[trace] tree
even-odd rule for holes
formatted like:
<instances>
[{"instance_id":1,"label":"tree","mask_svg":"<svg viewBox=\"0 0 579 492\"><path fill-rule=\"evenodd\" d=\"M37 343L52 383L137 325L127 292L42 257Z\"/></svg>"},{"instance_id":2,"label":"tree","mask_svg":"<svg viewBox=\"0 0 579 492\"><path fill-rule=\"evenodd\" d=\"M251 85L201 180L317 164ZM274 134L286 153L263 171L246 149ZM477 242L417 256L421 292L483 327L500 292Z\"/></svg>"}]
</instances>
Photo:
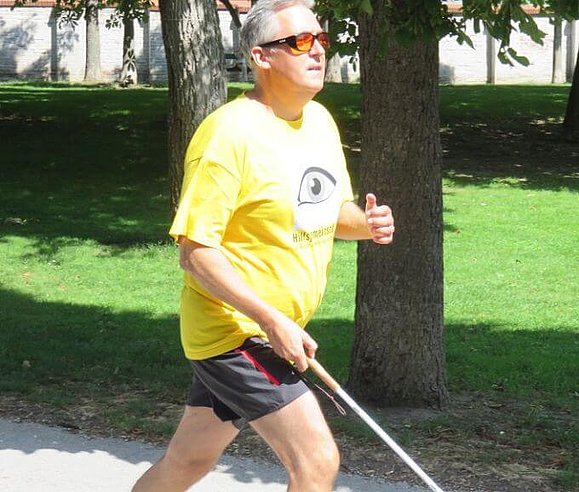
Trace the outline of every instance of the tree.
<instances>
[{"instance_id":1,"label":"tree","mask_svg":"<svg viewBox=\"0 0 579 492\"><path fill-rule=\"evenodd\" d=\"M465 32L466 21L473 18L476 31L484 29L501 42L497 57L504 63L529 63L509 46L510 35L515 26L540 44L543 34L522 7L523 0L486 1L482 0L464 0L462 19L450 16L444 3L430 0L321 0L319 7L323 16L334 14L341 22L341 38L346 40L344 54L351 54L354 46L359 45L362 94L362 164L360 168L360 201L370 190L393 207L397 231L393 245L386 248L363 242L358 247L358 279L356 300L355 333L349 387L361 399L380 405L443 406L447 400L443 336L443 285L441 167L438 102L438 40L446 35L455 36L460 43L472 44ZM560 0L569 3L578 0Z\"/></svg>"},{"instance_id":2,"label":"tree","mask_svg":"<svg viewBox=\"0 0 579 492\"><path fill-rule=\"evenodd\" d=\"M438 116L438 45L436 36L426 36L411 43L398 39L392 29L384 34L384 20L388 6L385 2L374 2L372 11L359 14L359 41L362 93L362 165L360 179L360 197L372 190L393 208L397 225L397 235L393 244L387 248L376 247L373 243L360 243L358 251L358 276L355 319L356 331L349 385L358 397L382 405L398 405L402 404L443 406L447 399L443 343L442 214L441 159Z\"/></svg>"},{"instance_id":3,"label":"tree","mask_svg":"<svg viewBox=\"0 0 579 492\"><path fill-rule=\"evenodd\" d=\"M178 203L183 175L183 161L186 149L192 135L205 116L222 104L226 98L226 90L224 54L215 0L160 0L160 8L164 45L167 59L169 90L168 142L171 206L174 211Z\"/></svg>"},{"instance_id":4,"label":"tree","mask_svg":"<svg viewBox=\"0 0 579 492\"><path fill-rule=\"evenodd\" d=\"M84 82L101 82L100 45L99 9L103 7L103 0L56 0L55 11L55 15L59 19L59 23L72 25L74 28L78 24L78 20L84 15L85 21L85 67Z\"/></svg>"},{"instance_id":5,"label":"tree","mask_svg":"<svg viewBox=\"0 0 579 492\"><path fill-rule=\"evenodd\" d=\"M353 351L350 385L359 397L386 405L405 403L442 406L447 400L445 381L442 333L443 317L442 246L442 176L438 116L438 44L434 41L419 41L408 47L401 46L393 36L388 36L386 56L380 57L375 42L380 25L380 17L365 15L360 17L360 48L362 92L362 170L360 178L360 196L371 190L391 206L395 215L397 231L394 243L386 249L369 242L359 243L356 309L356 336Z\"/></svg>"},{"instance_id":6,"label":"tree","mask_svg":"<svg viewBox=\"0 0 579 492\"><path fill-rule=\"evenodd\" d=\"M79 20L84 16L86 23L86 49L84 82L100 82L101 80L99 10L106 7L115 8L114 12L106 22L106 28L123 26L124 31L123 38L123 44L122 67L119 82L123 86L137 83L137 76L136 55L134 45L134 20L146 20L148 16L148 10L152 4L152 0L55 0L55 14L59 24L66 24L76 28ZM13 8L25 5L29 1L33 3L37 0L15 0Z\"/></svg>"},{"instance_id":7,"label":"tree","mask_svg":"<svg viewBox=\"0 0 579 492\"><path fill-rule=\"evenodd\" d=\"M138 81L137 63L134 42L134 23L135 19L129 15L125 14L122 18L123 30L123 43L122 66L119 78L119 82L121 86L125 87L129 85L136 85Z\"/></svg>"},{"instance_id":8,"label":"tree","mask_svg":"<svg viewBox=\"0 0 579 492\"><path fill-rule=\"evenodd\" d=\"M341 66L341 57L336 47L332 46L329 53L326 53L326 65L325 82L330 82L339 83L343 82ZM331 15L328 17L320 21L324 30L330 33L336 32L336 28L334 26L336 22L335 18Z\"/></svg>"},{"instance_id":9,"label":"tree","mask_svg":"<svg viewBox=\"0 0 579 492\"><path fill-rule=\"evenodd\" d=\"M152 5L152 0L109 0L109 6L114 7L115 11L107 21L105 26L108 28L123 26L123 42L122 65L121 72L119 76L119 84L124 87L137 84L138 80L137 61L134 43L134 24L135 20L144 21L148 21L148 10Z\"/></svg>"},{"instance_id":10,"label":"tree","mask_svg":"<svg viewBox=\"0 0 579 492\"><path fill-rule=\"evenodd\" d=\"M55 15L60 23L69 24L74 27L78 24L78 20L84 15L86 23L86 50L84 82L97 82L101 81L100 50L99 11L103 4L101 0L55 0ZM29 0L16 0L12 8L24 6ZM32 4L38 0L30 0Z\"/></svg>"},{"instance_id":11,"label":"tree","mask_svg":"<svg viewBox=\"0 0 579 492\"><path fill-rule=\"evenodd\" d=\"M100 40L99 17L99 0L86 0L85 16L86 24L86 45L85 72L84 81L89 82L99 82L101 79L100 54Z\"/></svg>"},{"instance_id":12,"label":"tree","mask_svg":"<svg viewBox=\"0 0 579 492\"><path fill-rule=\"evenodd\" d=\"M579 52L578 52L572 83L568 100L566 110L563 126L566 137L570 140L579 141Z\"/></svg>"}]
</instances>

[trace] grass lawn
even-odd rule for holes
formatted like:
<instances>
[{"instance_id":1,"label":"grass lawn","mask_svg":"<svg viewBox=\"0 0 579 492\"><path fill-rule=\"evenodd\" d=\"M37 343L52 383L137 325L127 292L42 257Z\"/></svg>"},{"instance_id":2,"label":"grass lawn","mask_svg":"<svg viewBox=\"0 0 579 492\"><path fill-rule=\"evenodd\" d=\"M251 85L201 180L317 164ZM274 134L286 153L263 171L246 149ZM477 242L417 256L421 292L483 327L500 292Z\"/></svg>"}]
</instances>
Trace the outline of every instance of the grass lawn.
<instances>
[{"instance_id":1,"label":"grass lawn","mask_svg":"<svg viewBox=\"0 0 579 492\"><path fill-rule=\"evenodd\" d=\"M69 411L122 433L153 438L170 434L176 422L174 409L183 403L190 373L179 346L177 309L181 280L176 249L167 238L169 217L166 169L166 88L123 89L0 83L0 133L2 140L0 175L0 405L0 413L13 413L16 399L61 416ZM579 230L578 211L579 147L559 139L556 125L564 112L569 86L468 86L441 88L442 137L445 156L444 200L445 216L445 309L448 376L453 402L448 412L422 421L393 427L394 435L434 466L441 448L446 448L449 474L465 463L477 470L494 470L502 485L518 483L521 488L493 490L569 490L579 486L578 428L579 394ZM337 379L346 380L353 327L356 245L337 241L328 294L310 328L321 345L320 359ZM354 178L359 162L359 86L331 84L319 98L334 114L342 130ZM355 424L331 419L338 432L346 430L363 441L368 438ZM238 95L243 86L233 84L229 94ZM376 415L389 418L376 408Z\"/></svg>"}]
</instances>

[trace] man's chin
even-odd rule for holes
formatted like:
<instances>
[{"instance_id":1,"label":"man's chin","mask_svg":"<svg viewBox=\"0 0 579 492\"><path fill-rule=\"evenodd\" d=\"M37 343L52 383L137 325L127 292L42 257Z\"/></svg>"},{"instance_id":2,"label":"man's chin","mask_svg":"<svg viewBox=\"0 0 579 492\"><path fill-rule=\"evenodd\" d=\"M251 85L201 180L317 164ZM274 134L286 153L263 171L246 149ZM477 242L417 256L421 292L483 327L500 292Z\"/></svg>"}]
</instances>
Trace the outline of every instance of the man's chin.
<instances>
[{"instance_id":1,"label":"man's chin","mask_svg":"<svg viewBox=\"0 0 579 492\"><path fill-rule=\"evenodd\" d=\"M324 85L324 79L322 78L319 80L312 80L308 85L307 83L307 88L311 90L312 91L314 95L321 91L323 89Z\"/></svg>"}]
</instances>

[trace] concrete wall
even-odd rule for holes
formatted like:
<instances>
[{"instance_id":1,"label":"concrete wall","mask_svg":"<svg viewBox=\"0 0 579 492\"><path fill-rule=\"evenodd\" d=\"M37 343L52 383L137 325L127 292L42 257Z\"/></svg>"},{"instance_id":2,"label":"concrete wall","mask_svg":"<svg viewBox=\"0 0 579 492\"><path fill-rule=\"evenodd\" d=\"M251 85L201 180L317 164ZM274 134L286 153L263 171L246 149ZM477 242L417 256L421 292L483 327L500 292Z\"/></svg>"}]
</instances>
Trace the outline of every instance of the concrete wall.
<instances>
[{"instance_id":1,"label":"concrete wall","mask_svg":"<svg viewBox=\"0 0 579 492\"><path fill-rule=\"evenodd\" d=\"M82 81L84 76L85 62L85 24L82 18L76 27L58 23L54 18L51 7L25 7L12 10L7 7L0 7L0 78L36 78L54 80ZM135 20L135 42L139 80L143 82L163 82L167 80L167 72L162 37L159 12L152 12L148 23L142 24ZM117 80L122 64L123 27L107 29L105 25L106 21L113 13L113 9L104 9L99 14L99 20L101 43L101 69L104 80L112 81Z\"/></svg>"},{"instance_id":2,"label":"concrete wall","mask_svg":"<svg viewBox=\"0 0 579 492\"><path fill-rule=\"evenodd\" d=\"M450 84L482 84L486 83L486 37L480 34L476 35L473 27L473 23L469 22L466 27L466 31L473 43L474 49L465 44L460 45L455 39L447 36L440 41L439 48L439 79L441 83Z\"/></svg>"},{"instance_id":3,"label":"concrete wall","mask_svg":"<svg viewBox=\"0 0 579 492\"><path fill-rule=\"evenodd\" d=\"M81 81L84 75L85 43L85 32L84 19L80 20L76 28L55 22L50 7L26 7L14 9L0 6L0 78L28 78L54 80ZM513 33L512 46L531 61L529 67L501 65L493 54L493 49L498 51L498 43L488 39L486 33L475 33L472 23L468 24L467 31L473 41L475 49L457 43L454 39L447 37L440 41L440 82L450 84L462 84L485 83L494 79L494 83L551 83L553 75L553 55L554 27L547 17L535 17L540 29L547 33L543 47L534 43L524 35ZM159 12L153 11L147 24L136 23L135 38L139 80L143 82L166 83L167 75ZM101 67L104 80L115 81L120 72L122 61L122 27L109 29L105 27L106 20L113 13L112 8L100 11L101 51ZM572 24L564 22L562 31L561 54L563 61L563 79L570 80L579 46L579 30L577 21ZM234 51L238 45L238 39L228 11L220 11L220 24L226 51ZM345 58L342 62L342 71L345 81L356 81L359 77L358 67L350 65Z\"/></svg>"},{"instance_id":4,"label":"concrete wall","mask_svg":"<svg viewBox=\"0 0 579 492\"><path fill-rule=\"evenodd\" d=\"M534 17L539 29L546 33L542 46L535 43L528 37L518 32L512 32L511 45L519 55L527 57L531 63L526 67L516 63L512 66L502 64L495 56L501 44L483 32L475 34L472 21L467 24L467 32L473 41L474 49L465 44L460 46L454 39L447 37L440 41L440 82L450 84L460 84L493 82L499 84L531 83L544 84L552 83L553 76L554 26L548 17ZM562 73L557 82L571 81L579 46L579 33L577 29L578 21L572 23L563 22L561 41Z\"/></svg>"}]
</instances>

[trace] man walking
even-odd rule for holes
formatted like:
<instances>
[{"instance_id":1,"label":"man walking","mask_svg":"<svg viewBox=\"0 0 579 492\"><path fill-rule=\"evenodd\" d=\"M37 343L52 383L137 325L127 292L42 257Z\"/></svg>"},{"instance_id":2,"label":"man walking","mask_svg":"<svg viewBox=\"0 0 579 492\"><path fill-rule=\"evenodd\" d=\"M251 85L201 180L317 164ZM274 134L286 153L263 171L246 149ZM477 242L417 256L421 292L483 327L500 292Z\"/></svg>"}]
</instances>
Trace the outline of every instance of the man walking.
<instances>
[{"instance_id":1,"label":"man walking","mask_svg":"<svg viewBox=\"0 0 579 492\"><path fill-rule=\"evenodd\" d=\"M390 208L377 205L375 195L367 194L365 212L355 205L337 128L329 113L312 99L322 88L329 40L312 11L313 0L259 0L248 14L241 32L241 44L255 75L255 88L207 116L196 132L187 151L181 200L170 233L178 242L185 281L181 301L181 341L193 369L194 377L184 414L163 458L138 479L133 491L182 492L208 474L245 421L268 443L288 471L290 492L331 492L339 467L339 453L317 401L300 377L318 346L304 329L320 303L324 291L334 239L371 239L380 244L391 243L394 231Z\"/></svg>"}]
</instances>

